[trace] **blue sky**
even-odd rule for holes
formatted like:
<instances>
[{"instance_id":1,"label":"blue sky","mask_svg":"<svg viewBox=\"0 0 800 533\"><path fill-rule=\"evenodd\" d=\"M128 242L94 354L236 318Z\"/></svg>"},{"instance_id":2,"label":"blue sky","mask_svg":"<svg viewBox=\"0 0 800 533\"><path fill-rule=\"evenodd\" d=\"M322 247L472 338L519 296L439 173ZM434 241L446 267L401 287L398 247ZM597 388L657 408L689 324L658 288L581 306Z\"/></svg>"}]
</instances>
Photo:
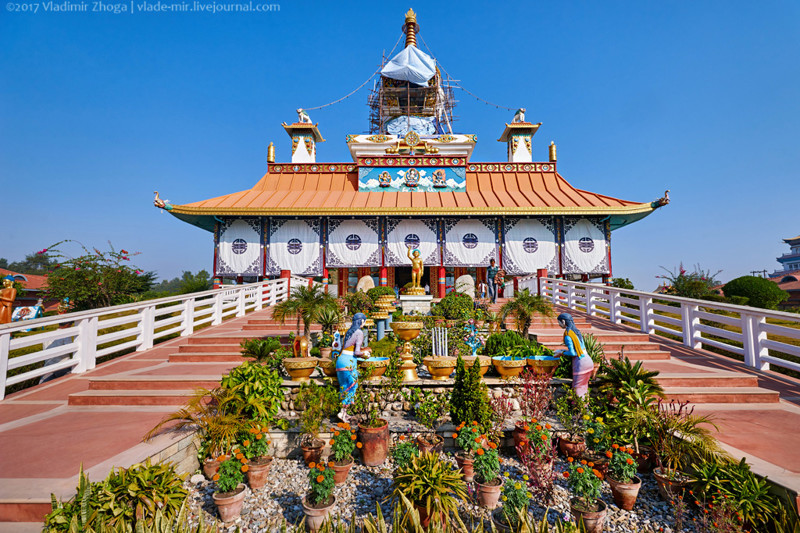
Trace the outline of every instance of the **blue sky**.
<instances>
[{"instance_id":1,"label":"blue sky","mask_svg":"<svg viewBox=\"0 0 800 533\"><path fill-rule=\"evenodd\" d=\"M756 269L777 269L776 257L788 249L780 239L800 234L798 124L800 120L800 3L793 1L747 2L450 2L406 4L375 2L282 2L277 13L52 13L41 7L37 13L0 12L0 177L5 197L0 256L15 260L67 237L104 248L106 242L142 253L136 263L165 277L212 266L212 235L160 212L151 205L154 189L174 203L187 203L251 187L265 173L267 143L275 142L279 161L290 160L290 141L279 122L294 120L296 107L313 107L340 98L368 78L397 40L407 7L416 9L422 37L445 69L471 91L505 107L526 107L528 120L544 123L534 139L535 158L545 161L550 140L558 144L559 170L574 186L634 201L651 201L670 189L673 204L612 236L614 274L631 278L639 289L654 289L662 267L699 263L729 279ZM366 89L344 102L310 114L328 141L318 147L320 161L348 161L344 136L367 130ZM458 90L457 131L479 135L474 161L503 161L506 148L496 140L513 113L487 106Z\"/></svg>"}]
</instances>

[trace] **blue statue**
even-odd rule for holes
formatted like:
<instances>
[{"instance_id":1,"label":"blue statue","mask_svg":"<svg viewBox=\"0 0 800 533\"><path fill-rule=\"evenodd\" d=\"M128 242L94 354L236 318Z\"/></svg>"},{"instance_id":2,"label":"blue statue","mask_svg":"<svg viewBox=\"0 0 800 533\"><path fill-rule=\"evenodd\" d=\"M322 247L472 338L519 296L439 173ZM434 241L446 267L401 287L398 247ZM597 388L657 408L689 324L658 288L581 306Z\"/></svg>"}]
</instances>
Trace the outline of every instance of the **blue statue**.
<instances>
[{"instance_id":1,"label":"blue statue","mask_svg":"<svg viewBox=\"0 0 800 533\"><path fill-rule=\"evenodd\" d=\"M558 350L555 355L573 357L572 363L573 383L573 389L579 397L585 397L588 391L588 384L594 365L594 364L586 349L582 334L576 327L572 316L568 313L562 313L557 318L559 325L565 329L563 340L567 350Z\"/></svg>"},{"instance_id":2,"label":"blue statue","mask_svg":"<svg viewBox=\"0 0 800 533\"><path fill-rule=\"evenodd\" d=\"M342 398L342 410L338 415L342 421L347 422L349 417L346 412L346 408L353 403L358 385L357 386L358 373L356 357L368 358L371 350L367 348L361 349L365 338L362 329L367 317L362 313L357 313L353 316L351 326L345 334L342 343L342 350L336 361L337 378L340 386L340 394Z\"/></svg>"},{"instance_id":3,"label":"blue statue","mask_svg":"<svg viewBox=\"0 0 800 533\"><path fill-rule=\"evenodd\" d=\"M472 349L472 355L473 357L477 356L477 349L484 344L482 340L478 337L477 328L473 319L470 319L465 327L465 329L468 333L465 343Z\"/></svg>"}]
</instances>

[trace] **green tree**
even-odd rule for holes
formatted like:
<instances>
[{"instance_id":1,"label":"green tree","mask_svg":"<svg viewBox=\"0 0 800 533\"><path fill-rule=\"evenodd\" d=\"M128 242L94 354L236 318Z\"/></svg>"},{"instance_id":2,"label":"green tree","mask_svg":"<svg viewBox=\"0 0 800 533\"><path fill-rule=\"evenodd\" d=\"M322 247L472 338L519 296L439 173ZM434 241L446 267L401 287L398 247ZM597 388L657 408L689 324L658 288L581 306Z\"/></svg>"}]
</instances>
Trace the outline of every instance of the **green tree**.
<instances>
[{"instance_id":1,"label":"green tree","mask_svg":"<svg viewBox=\"0 0 800 533\"><path fill-rule=\"evenodd\" d=\"M611 286L618 288L633 290L635 289L634 284L627 278L613 278L611 281Z\"/></svg>"},{"instance_id":2,"label":"green tree","mask_svg":"<svg viewBox=\"0 0 800 533\"><path fill-rule=\"evenodd\" d=\"M660 278L665 279L666 293L682 297L700 299L712 292L712 288L720 283L715 278L722 270L712 274L710 270L705 272L699 265L695 265L694 271L688 272L681 263L678 268L672 271L662 267L669 275L660 276Z\"/></svg>"},{"instance_id":3,"label":"green tree","mask_svg":"<svg viewBox=\"0 0 800 533\"><path fill-rule=\"evenodd\" d=\"M308 287L304 285L295 287L292 291L288 299L274 306L272 316L283 324L287 318L295 317L297 321L297 332L299 336L301 320L304 327L304 336L308 337L310 330L311 323L317 320L319 312L325 309L338 309L335 299L325 292L321 285L314 285Z\"/></svg>"},{"instance_id":4,"label":"green tree","mask_svg":"<svg viewBox=\"0 0 800 533\"><path fill-rule=\"evenodd\" d=\"M205 270L200 270L197 274L193 274L189 271L185 271L183 272L178 291L181 294L206 291L211 289L211 285L210 274Z\"/></svg>"},{"instance_id":5,"label":"green tree","mask_svg":"<svg viewBox=\"0 0 800 533\"><path fill-rule=\"evenodd\" d=\"M519 292L514 299L507 302L500 309L502 321L509 315L513 316L517 323L517 328L520 335L526 336L532 322L533 316L537 313L547 316L552 316L553 312L552 305L544 298L538 294L534 295L527 288Z\"/></svg>"},{"instance_id":6,"label":"green tree","mask_svg":"<svg viewBox=\"0 0 800 533\"><path fill-rule=\"evenodd\" d=\"M788 299L789 293L780 289L776 283L764 278L753 276L742 276L728 282L722 289L724 294L727 298L738 297L743 297L748 299L748 305L761 308L770 309L776 308L778 304Z\"/></svg>"},{"instance_id":7,"label":"green tree","mask_svg":"<svg viewBox=\"0 0 800 533\"><path fill-rule=\"evenodd\" d=\"M123 249L117 251L113 247L106 253L95 248L92 252L79 243L85 254L72 258L64 255L55 247L68 242L77 242L66 240L49 247L52 257L60 260L47 276L46 299L54 299L62 301L68 298L72 312L128 303L151 288L155 276L153 272L145 272L130 263L131 256L135 255ZM44 254L47 249L39 253Z\"/></svg>"},{"instance_id":8,"label":"green tree","mask_svg":"<svg viewBox=\"0 0 800 533\"><path fill-rule=\"evenodd\" d=\"M46 253L47 249L33 254L28 254L23 261L13 262L7 264L6 268L15 272L24 274L45 275L58 263L52 255Z\"/></svg>"},{"instance_id":9,"label":"green tree","mask_svg":"<svg viewBox=\"0 0 800 533\"><path fill-rule=\"evenodd\" d=\"M450 413L453 424L458 425L463 422L470 423L475 420L485 430L491 427L491 419L492 413L488 397L487 386L482 380L480 370L480 363L477 358L472 367L468 369L463 359L458 355L455 380L450 402Z\"/></svg>"}]
</instances>

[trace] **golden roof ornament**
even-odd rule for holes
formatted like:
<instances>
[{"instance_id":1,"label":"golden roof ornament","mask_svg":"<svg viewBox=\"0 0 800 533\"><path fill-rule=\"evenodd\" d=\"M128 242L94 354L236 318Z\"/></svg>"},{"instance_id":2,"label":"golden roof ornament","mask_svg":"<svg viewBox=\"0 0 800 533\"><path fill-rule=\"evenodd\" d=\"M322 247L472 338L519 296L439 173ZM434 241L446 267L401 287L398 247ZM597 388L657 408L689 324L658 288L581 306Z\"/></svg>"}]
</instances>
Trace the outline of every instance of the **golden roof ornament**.
<instances>
[{"instance_id":1,"label":"golden roof ornament","mask_svg":"<svg viewBox=\"0 0 800 533\"><path fill-rule=\"evenodd\" d=\"M416 14L411 7L405 15L405 22L402 28L406 35L405 47L417 45L416 38L416 34L419 29L416 19Z\"/></svg>"}]
</instances>

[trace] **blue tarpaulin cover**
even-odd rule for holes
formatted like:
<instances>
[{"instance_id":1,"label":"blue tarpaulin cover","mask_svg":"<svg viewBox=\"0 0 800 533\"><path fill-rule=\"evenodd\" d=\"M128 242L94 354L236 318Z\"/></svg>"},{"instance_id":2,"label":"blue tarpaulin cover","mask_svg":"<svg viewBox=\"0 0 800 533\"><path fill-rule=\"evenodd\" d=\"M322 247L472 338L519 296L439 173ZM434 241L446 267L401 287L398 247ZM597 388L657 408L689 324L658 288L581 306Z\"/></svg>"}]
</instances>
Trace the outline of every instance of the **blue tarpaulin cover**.
<instances>
[{"instance_id":1,"label":"blue tarpaulin cover","mask_svg":"<svg viewBox=\"0 0 800 533\"><path fill-rule=\"evenodd\" d=\"M435 75L435 60L411 44L405 48L399 53L381 70L381 74L386 77L397 80L407 81L421 85L425 84Z\"/></svg>"}]
</instances>

